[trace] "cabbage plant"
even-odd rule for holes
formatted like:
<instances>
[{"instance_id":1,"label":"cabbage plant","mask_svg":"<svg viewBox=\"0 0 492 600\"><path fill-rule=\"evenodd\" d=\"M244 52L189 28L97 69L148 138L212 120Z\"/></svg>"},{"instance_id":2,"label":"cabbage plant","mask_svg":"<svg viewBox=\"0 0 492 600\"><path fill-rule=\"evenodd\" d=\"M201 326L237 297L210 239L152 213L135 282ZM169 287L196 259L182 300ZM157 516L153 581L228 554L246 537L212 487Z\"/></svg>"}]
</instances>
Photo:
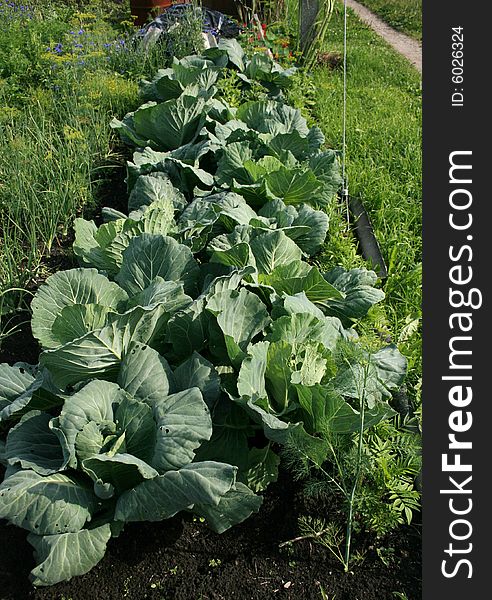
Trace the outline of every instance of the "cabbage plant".
<instances>
[{"instance_id":1,"label":"cabbage plant","mask_svg":"<svg viewBox=\"0 0 492 600\"><path fill-rule=\"evenodd\" d=\"M295 443L305 448L314 464L321 465L329 456L325 432L353 434L395 415L388 401L405 376L406 361L393 345L369 353L363 350L354 327L383 296L373 271L336 267L324 273L311 260L325 242L330 222L324 208L332 201L341 182L336 152L323 149L324 137L318 127L309 127L299 111L286 105L278 92L288 86L291 74L265 57L247 58L236 41L223 40L218 48L178 61L141 86L149 102L113 125L135 150L128 168L128 213L104 209L105 224L76 219L74 251L81 267L54 274L41 286L32 302L32 332L43 348L38 365L0 365L0 421L9 432L0 452L6 471L0 490L0 517L27 530L37 558L31 581L36 585L50 585L87 572L103 558L109 538L119 536L126 522L163 520L186 510L201 516L218 533L249 517L261 504L259 493L278 477L279 446ZM259 80L269 89L270 97L231 108L217 96L217 82L223 68L236 68L244 85Z\"/></svg>"},{"instance_id":2,"label":"cabbage plant","mask_svg":"<svg viewBox=\"0 0 492 600\"><path fill-rule=\"evenodd\" d=\"M119 535L125 523L136 521L161 521L183 510L193 510L206 517L211 527L221 532L258 509L262 501L243 484L236 481L237 467L216 461L194 461L196 449L213 434L210 410L197 386L170 394L164 380L169 378L163 366L160 372L153 371L151 383L147 362L151 349L137 344L130 352L131 358L122 366L117 383L93 379L73 394L65 397L58 416L38 410L28 411L8 433L3 456L8 466L6 477L0 488L0 516L29 531L28 541L34 546L37 563L31 574L34 585L50 585L88 571L103 558L109 537Z\"/></svg>"}]
</instances>

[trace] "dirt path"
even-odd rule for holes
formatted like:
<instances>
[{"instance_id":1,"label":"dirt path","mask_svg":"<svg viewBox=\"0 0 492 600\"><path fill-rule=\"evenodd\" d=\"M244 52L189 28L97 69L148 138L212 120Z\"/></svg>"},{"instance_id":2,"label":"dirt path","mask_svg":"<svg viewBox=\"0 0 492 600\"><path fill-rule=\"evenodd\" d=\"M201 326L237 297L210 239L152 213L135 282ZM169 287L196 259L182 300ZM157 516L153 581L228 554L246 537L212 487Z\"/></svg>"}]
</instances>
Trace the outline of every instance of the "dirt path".
<instances>
[{"instance_id":1,"label":"dirt path","mask_svg":"<svg viewBox=\"0 0 492 600\"><path fill-rule=\"evenodd\" d=\"M422 71L422 49L419 42L406 35L395 30L364 6L354 0L347 0L347 5L357 14L360 19L368 25L398 52L408 59L421 74Z\"/></svg>"}]
</instances>

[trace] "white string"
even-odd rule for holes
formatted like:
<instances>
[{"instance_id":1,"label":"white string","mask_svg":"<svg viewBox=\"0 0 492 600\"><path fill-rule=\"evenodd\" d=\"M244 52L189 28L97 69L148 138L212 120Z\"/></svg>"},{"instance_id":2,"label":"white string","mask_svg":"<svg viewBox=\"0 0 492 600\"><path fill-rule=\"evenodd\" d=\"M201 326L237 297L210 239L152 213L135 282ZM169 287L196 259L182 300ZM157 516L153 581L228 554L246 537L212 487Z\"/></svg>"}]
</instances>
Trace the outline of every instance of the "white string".
<instances>
[{"instance_id":1,"label":"white string","mask_svg":"<svg viewBox=\"0 0 492 600\"><path fill-rule=\"evenodd\" d=\"M342 175L343 185L342 196L345 202L346 206L347 223L349 223L349 202L348 179L346 172L346 140L347 118L347 0L344 0L344 25L343 48L343 121L342 144Z\"/></svg>"}]
</instances>

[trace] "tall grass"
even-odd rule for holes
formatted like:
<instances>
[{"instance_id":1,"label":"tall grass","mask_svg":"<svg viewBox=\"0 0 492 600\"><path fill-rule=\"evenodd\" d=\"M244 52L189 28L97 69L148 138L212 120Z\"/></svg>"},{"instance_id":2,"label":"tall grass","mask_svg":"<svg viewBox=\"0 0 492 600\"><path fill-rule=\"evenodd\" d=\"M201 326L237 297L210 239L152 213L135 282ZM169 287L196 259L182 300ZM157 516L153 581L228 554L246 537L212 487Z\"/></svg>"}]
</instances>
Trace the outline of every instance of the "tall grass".
<instances>
[{"instance_id":1,"label":"tall grass","mask_svg":"<svg viewBox=\"0 0 492 600\"><path fill-rule=\"evenodd\" d=\"M0 247L0 279L4 287L24 285L37 278L42 256L48 252L56 239L65 235L72 220L84 207L91 207L96 202L93 184L93 170L96 165L111 162L110 153L111 132L108 127L109 114L122 114L137 103L137 85L107 72L90 72L80 72L75 79L65 73L65 82L60 80L56 95L40 89L33 90L30 105L25 107L17 118L5 119L1 126L0 149L0 223L2 243Z\"/></svg>"},{"instance_id":2,"label":"tall grass","mask_svg":"<svg viewBox=\"0 0 492 600\"><path fill-rule=\"evenodd\" d=\"M348 79L347 168L350 194L361 198L369 213L388 266L389 275L384 285L386 296L385 309L389 329L410 362L410 376L408 380L415 393L419 389L421 373L421 340L419 327L421 315L422 207L421 106L421 82L419 74L350 11L348 22ZM340 150L342 141L342 121L343 77L341 68L334 71L319 65L315 70L316 102L315 112L319 126L323 129L331 146ZM339 213L332 216L332 234L321 260L330 266L334 260L347 266L354 261L353 246L345 242L349 235L339 236L339 231L343 229L343 218ZM332 21L325 49L329 52L341 52L343 37L343 15L340 3Z\"/></svg>"},{"instance_id":3,"label":"tall grass","mask_svg":"<svg viewBox=\"0 0 492 600\"><path fill-rule=\"evenodd\" d=\"M119 117L139 106L137 80L167 65L170 59L166 46L160 44L147 49L132 39L135 29L130 21L129 5L125 8L115 0L106 3L94 0L87 2L41 0L31 7L0 1L0 288L4 312L16 305L20 296L17 289L8 295L5 290L34 286L45 273L44 258L67 233L74 218L83 211L91 211L100 201L97 183L104 171L124 162L108 123L114 115ZM188 55L191 44L201 42L200 31L191 23L181 34L180 44L174 50ZM108 15L119 15L119 20L108 19Z\"/></svg>"}]
</instances>

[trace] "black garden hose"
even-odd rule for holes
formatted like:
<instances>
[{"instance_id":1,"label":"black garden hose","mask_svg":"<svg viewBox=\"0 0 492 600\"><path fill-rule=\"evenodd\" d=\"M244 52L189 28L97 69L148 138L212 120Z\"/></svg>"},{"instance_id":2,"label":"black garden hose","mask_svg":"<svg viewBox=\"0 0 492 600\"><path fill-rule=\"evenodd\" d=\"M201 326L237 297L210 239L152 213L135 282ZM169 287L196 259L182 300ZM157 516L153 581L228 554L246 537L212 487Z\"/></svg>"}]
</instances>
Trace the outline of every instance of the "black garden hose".
<instances>
[{"instance_id":1,"label":"black garden hose","mask_svg":"<svg viewBox=\"0 0 492 600\"><path fill-rule=\"evenodd\" d=\"M369 261L374 269L382 280L386 279L388 275L387 268L371 223L368 214L363 205L362 201L358 197L348 196L348 205L354 219L354 231L358 240L361 253L365 260Z\"/></svg>"},{"instance_id":2,"label":"black garden hose","mask_svg":"<svg viewBox=\"0 0 492 600\"><path fill-rule=\"evenodd\" d=\"M361 253L365 260L369 261L382 280L386 279L388 275L387 268L371 223L368 215L360 199L352 196L348 196L348 205L354 219L353 228L358 240ZM394 404L396 409L402 418L410 417L414 417L413 408L407 394L406 386L402 386L393 396ZM418 491L422 494L422 470L415 479L415 485ZM409 429L420 436L420 431L417 425L410 425Z\"/></svg>"}]
</instances>

